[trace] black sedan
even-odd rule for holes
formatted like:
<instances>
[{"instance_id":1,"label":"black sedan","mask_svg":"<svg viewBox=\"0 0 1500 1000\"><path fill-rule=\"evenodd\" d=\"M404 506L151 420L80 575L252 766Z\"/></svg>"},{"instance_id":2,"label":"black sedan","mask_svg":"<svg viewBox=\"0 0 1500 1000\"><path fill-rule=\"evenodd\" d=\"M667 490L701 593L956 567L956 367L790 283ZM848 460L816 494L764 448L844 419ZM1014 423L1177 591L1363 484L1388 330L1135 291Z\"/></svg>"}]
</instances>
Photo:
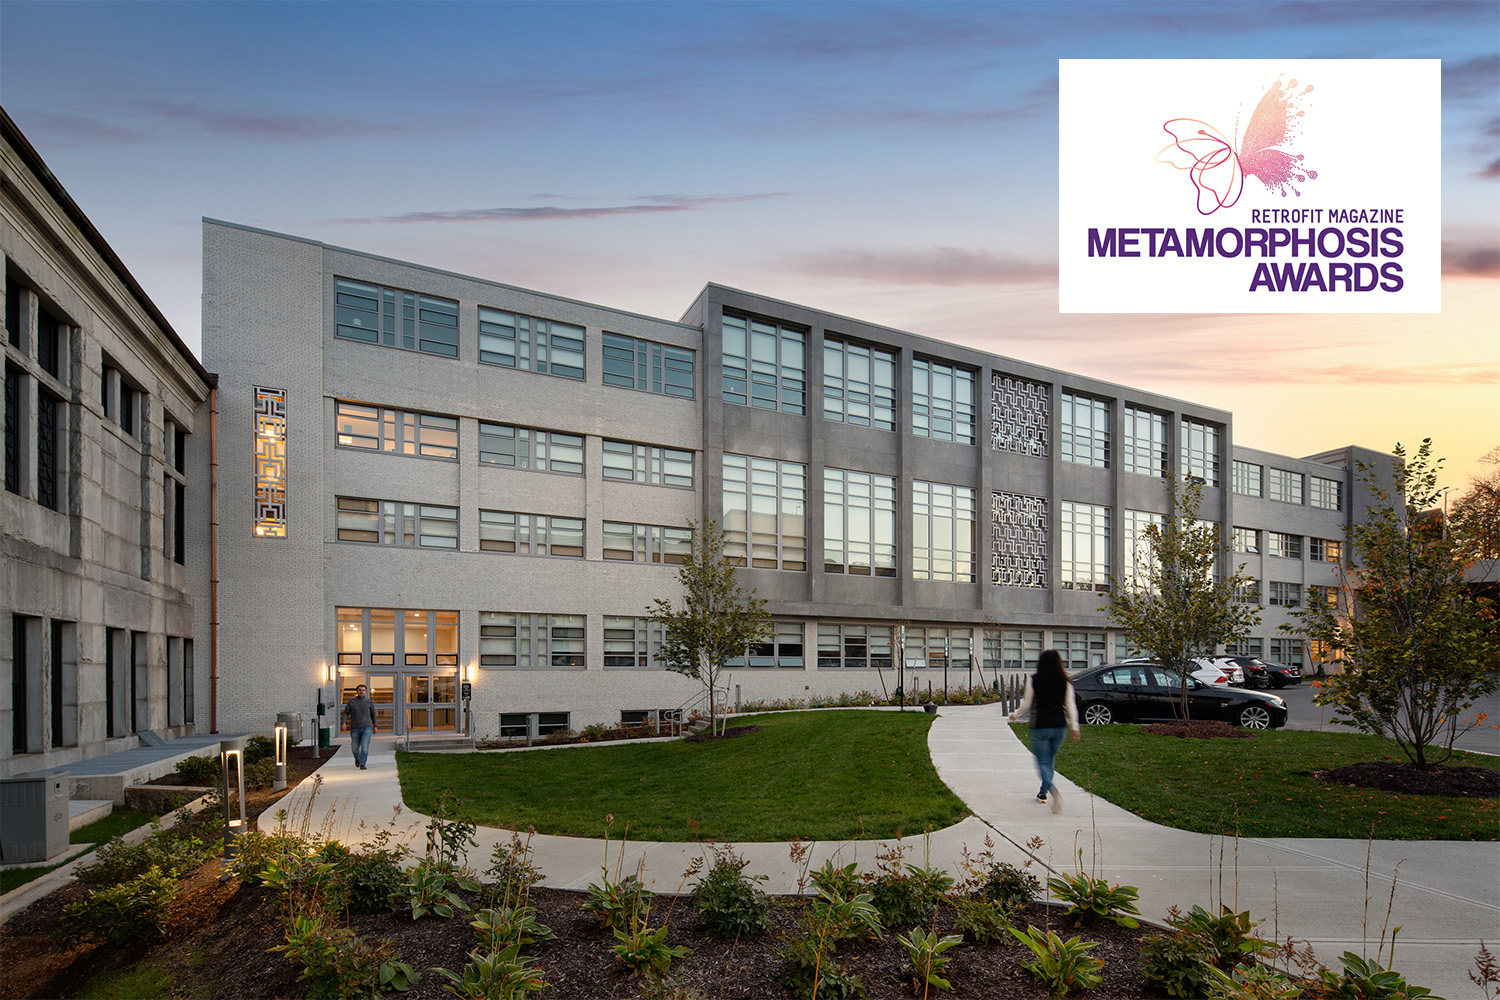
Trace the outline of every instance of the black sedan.
<instances>
[{"instance_id":1,"label":"black sedan","mask_svg":"<svg viewBox=\"0 0 1500 1000\"><path fill-rule=\"evenodd\" d=\"M1087 723L1172 721L1178 718L1181 689L1181 676L1154 664L1123 664L1105 666L1085 671L1072 678L1081 721ZM1190 677L1188 681L1188 717L1195 720L1218 719L1249 729L1279 728L1284 725L1288 715L1285 700L1273 694L1232 688L1206 686Z\"/></svg>"},{"instance_id":2,"label":"black sedan","mask_svg":"<svg viewBox=\"0 0 1500 1000\"><path fill-rule=\"evenodd\" d=\"M1301 669L1297 666L1278 663L1267 663L1269 684L1273 687L1278 688L1301 683L1302 677Z\"/></svg>"}]
</instances>

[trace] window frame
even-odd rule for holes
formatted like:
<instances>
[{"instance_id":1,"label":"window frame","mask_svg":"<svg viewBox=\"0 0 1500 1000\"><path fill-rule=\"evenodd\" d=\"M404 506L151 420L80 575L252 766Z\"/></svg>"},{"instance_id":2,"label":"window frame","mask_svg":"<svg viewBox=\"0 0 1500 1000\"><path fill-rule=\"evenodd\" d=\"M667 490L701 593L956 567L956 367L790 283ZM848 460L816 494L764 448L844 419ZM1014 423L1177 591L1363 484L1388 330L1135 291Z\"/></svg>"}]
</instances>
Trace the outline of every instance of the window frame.
<instances>
[{"instance_id":1,"label":"window frame","mask_svg":"<svg viewBox=\"0 0 1500 1000\"><path fill-rule=\"evenodd\" d=\"M606 438L601 445L601 475L608 480L682 489L692 489L696 480L696 456L694 451ZM626 454L626 448L629 454L628 476L619 473L627 467L619 458ZM681 470L685 463L689 474L684 478Z\"/></svg>"},{"instance_id":2,"label":"window frame","mask_svg":"<svg viewBox=\"0 0 1500 1000\"><path fill-rule=\"evenodd\" d=\"M1111 467L1112 451L1111 428L1111 404L1109 400L1072 390L1063 390L1060 395L1059 416L1059 458L1063 461L1084 466L1107 469ZM1087 419L1080 419L1086 413Z\"/></svg>"},{"instance_id":3,"label":"window frame","mask_svg":"<svg viewBox=\"0 0 1500 1000\"><path fill-rule=\"evenodd\" d=\"M478 522L479 534L479 551L534 557L569 559L584 559L586 555L586 520L582 518L486 509L480 509ZM556 541L559 536L569 540L565 542ZM557 551L561 547L568 551Z\"/></svg>"},{"instance_id":4,"label":"window frame","mask_svg":"<svg viewBox=\"0 0 1500 1000\"><path fill-rule=\"evenodd\" d=\"M334 275L334 337L338 339L453 359L460 356L459 301L379 284ZM369 330L371 336L362 336L366 328L353 320L356 313L374 315L374 324ZM354 303L355 298L374 302L373 309ZM433 339L442 330L451 330L451 344L447 335L440 339Z\"/></svg>"},{"instance_id":5,"label":"window frame","mask_svg":"<svg viewBox=\"0 0 1500 1000\"><path fill-rule=\"evenodd\" d=\"M602 353L602 384L688 400L695 399L696 352L691 349L607 331L601 333ZM620 368L622 364L629 365L629 375ZM628 359L619 353L628 351ZM686 377L685 385L681 377L684 373Z\"/></svg>"},{"instance_id":6,"label":"window frame","mask_svg":"<svg viewBox=\"0 0 1500 1000\"><path fill-rule=\"evenodd\" d=\"M582 477L586 471L587 437L583 435L503 423L480 422L478 430L478 460L481 465ZM487 449L486 444L507 440L511 442L511 451ZM513 461L507 462L502 459L508 456Z\"/></svg>"},{"instance_id":7,"label":"window frame","mask_svg":"<svg viewBox=\"0 0 1500 1000\"><path fill-rule=\"evenodd\" d=\"M916 580L968 584L977 583L977 551L978 545L977 488L922 480L913 480L911 492L912 512L912 578ZM967 524L967 550L963 546L963 526ZM946 563L952 569L946 572L938 568ZM967 519L961 506L966 499L967 503ZM945 521L951 522L948 531L941 527Z\"/></svg>"},{"instance_id":8,"label":"window frame","mask_svg":"<svg viewBox=\"0 0 1500 1000\"><path fill-rule=\"evenodd\" d=\"M582 381L587 379L587 327L479 304L478 308L478 359L480 364ZM505 340L510 342L512 350L508 353L499 350ZM511 329L510 337L502 333L502 329ZM504 323L503 317L510 317L509 325Z\"/></svg>"},{"instance_id":9,"label":"window frame","mask_svg":"<svg viewBox=\"0 0 1500 1000\"><path fill-rule=\"evenodd\" d=\"M977 371L964 366L934 358L915 356L910 367L912 380L911 421L913 434L920 437L972 446L977 442ZM939 394L937 382L947 380L949 392L945 395ZM967 386L968 398L966 402L959 398L962 386Z\"/></svg>"},{"instance_id":10,"label":"window frame","mask_svg":"<svg viewBox=\"0 0 1500 1000\"><path fill-rule=\"evenodd\" d=\"M897 396L897 351L840 337L825 335L823 342L823 418L828 421L888 431L896 430ZM851 374L852 361L862 363L868 375L863 380ZM830 360L837 358L837 372L831 372ZM879 377L883 371L886 377L883 382ZM862 407L865 413L856 412Z\"/></svg>"},{"instance_id":11,"label":"window frame","mask_svg":"<svg viewBox=\"0 0 1500 1000\"><path fill-rule=\"evenodd\" d=\"M721 318L721 395L725 402L802 416L807 413L807 371L810 330L772 320L725 312ZM775 357L770 357L765 353L768 348Z\"/></svg>"},{"instance_id":12,"label":"window frame","mask_svg":"<svg viewBox=\"0 0 1500 1000\"><path fill-rule=\"evenodd\" d=\"M897 525L896 516L897 490L896 477L825 466L824 473L824 515L823 572L837 575L896 578L899 572L896 539Z\"/></svg>"}]
</instances>

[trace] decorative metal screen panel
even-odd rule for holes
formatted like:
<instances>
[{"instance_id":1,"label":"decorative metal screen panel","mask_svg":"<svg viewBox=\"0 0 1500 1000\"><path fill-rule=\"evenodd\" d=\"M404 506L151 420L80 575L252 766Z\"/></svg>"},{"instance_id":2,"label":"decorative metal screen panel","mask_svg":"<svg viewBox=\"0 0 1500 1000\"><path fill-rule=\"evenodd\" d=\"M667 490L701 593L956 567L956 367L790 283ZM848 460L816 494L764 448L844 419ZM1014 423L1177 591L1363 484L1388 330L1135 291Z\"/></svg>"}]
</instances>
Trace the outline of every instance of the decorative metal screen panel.
<instances>
[{"instance_id":1,"label":"decorative metal screen panel","mask_svg":"<svg viewBox=\"0 0 1500 1000\"><path fill-rule=\"evenodd\" d=\"M1049 387L1043 384L996 374L992 378L992 448L1034 457L1046 458L1049 454Z\"/></svg>"},{"instance_id":2,"label":"decorative metal screen panel","mask_svg":"<svg viewBox=\"0 0 1500 1000\"><path fill-rule=\"evenodd\" d=\"M1047 499L1008 493L994 493L992 499L992 581L993 585L1044 588L1048 587Z\"/></svg>"},{"instance_id":3,"label":"decorative metal screen panel","mask_svg":"<svg viewBox=\"0 0 1500 1000\"><path fill-rule=\"evenodd\" d=\"M258 537L284 538L286 534L286 505L285 488L286 466L286 391L279 389L255 387L254 534Z\"/></svg>"}]
</instances>

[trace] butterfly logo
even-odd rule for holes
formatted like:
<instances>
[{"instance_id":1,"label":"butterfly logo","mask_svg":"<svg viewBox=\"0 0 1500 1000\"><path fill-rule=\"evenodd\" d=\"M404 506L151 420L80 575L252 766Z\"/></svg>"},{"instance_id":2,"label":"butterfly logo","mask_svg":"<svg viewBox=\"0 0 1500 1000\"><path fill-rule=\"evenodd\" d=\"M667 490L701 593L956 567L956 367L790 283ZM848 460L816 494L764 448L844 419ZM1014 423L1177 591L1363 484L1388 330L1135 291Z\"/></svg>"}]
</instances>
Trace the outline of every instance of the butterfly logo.
<instances>
[{"instance_id":1,"label":"butterfly logo","mask_svg":"<svg viewBox=\"0 0 1500 1000\"><path fill-rule=\"evenodd\" d=\"M1280 78L1270 86L1253 111L1238 147L1214 126L1194 118L1175 118L1164 123L1163 128L1174 140L1155 155L1157 161L1186 172L1197 193L1197 210L1205 216L1238 203L1248 176L1258 177L1267 190L1302 196L1295 184L1317 179L1318 173L1303 166L1304 155L1290 151L1299 136L1307 96L1315 89L1309 84L1298 93L1295 78L1283 85Z\"/></svg>"}]
</instances>

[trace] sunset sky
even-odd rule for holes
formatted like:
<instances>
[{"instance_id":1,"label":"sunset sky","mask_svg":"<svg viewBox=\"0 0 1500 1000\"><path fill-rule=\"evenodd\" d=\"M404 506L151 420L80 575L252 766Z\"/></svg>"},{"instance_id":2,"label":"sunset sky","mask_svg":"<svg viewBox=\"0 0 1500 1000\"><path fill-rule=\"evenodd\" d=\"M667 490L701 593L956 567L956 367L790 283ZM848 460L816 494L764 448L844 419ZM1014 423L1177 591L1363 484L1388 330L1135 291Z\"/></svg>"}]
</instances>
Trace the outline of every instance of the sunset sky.
<instances>
[{"instance_id":1,"label":"sunset sky","mask_svg":"<svg viewBox=\"0 0 1500 1000\"><path fill-rule=\"evenodd\" d=\"M1237 443L1300 456L1351 443L1385 449L1431 436L1458 489L1500 439L1500 2L1473 3L610 3L6 3L0 9L0 101L193 349L199 348L200 217L238 222L638 312L676 319L708 280L1234 411ZM1057 82L1059 58L1441 58L1444 303L1441 315L1059 315L1057 305ZM1404 138L1401 120L1369 138L1369 157Z\"/></svg>"}]
</instances>

